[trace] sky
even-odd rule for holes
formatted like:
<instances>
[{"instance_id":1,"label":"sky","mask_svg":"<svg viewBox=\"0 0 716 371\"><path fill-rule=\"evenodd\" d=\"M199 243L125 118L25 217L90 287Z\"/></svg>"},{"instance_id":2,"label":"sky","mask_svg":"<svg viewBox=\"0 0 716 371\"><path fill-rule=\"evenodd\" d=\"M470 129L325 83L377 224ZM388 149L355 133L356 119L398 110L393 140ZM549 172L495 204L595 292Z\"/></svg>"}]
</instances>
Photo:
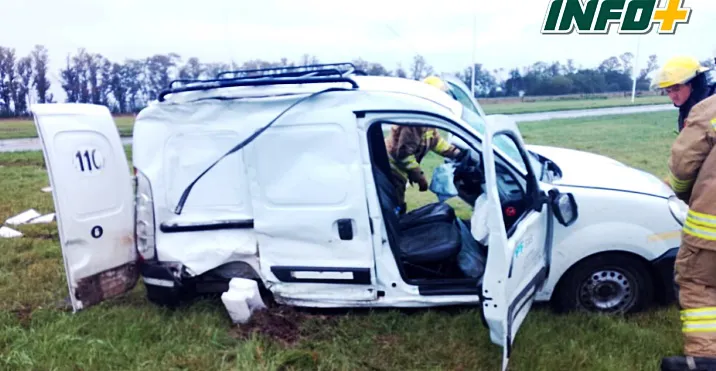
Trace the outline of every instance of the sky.
<instances>
[{"instance_id":1,"label":"sky","mask_svg":"<svg viewBox=\"0 0 716 371\"><path fill-rule=\"evenodd\" d=\"M614 26L609 35L542 35L540 31L550 0L432 0L362 0L358 1L280 0L150 0L0 0L3 14L0 23L0 45L15 48L18 56L27 55L36 43L45 45L50 52L51 92L57 97L64 97L59 80L59 72L67 55L82 47L93 53L100 53L114 61L121 61L127 58L142 58L158 53L176 52L185 60L194 55L204 62L241 62L251 59L277 60L284 57L297 61L305 53L317 56L321 62L341 62L358 58L383 64L387 69L394 69L400 62L407 70L415 53L421 53L438 72L457 72L470 65L474 46L475 60L489 69L522 67L538 61L565 61L572 57L578 66L595 67L605 58L639 50L637 68L644 68L648 55L656 53L661 63L672 55L689 54L701 60L716 56L716 0L684 0L683 6L693 9L689 23L679 25L675 35L658 35L655 30L646 35L618 35Z\"/></svg>"}]
</instances>

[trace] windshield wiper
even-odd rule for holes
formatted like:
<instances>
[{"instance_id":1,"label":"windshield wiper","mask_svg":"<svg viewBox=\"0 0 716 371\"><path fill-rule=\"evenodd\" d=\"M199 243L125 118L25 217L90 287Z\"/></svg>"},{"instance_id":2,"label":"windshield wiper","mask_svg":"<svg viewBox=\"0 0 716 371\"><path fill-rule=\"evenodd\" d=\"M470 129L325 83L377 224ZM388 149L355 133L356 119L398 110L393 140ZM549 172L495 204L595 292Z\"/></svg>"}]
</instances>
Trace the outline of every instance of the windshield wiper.
<instances>
[{"instance_id":1,"label":"windshield wiper","mask_svg":"<svg viewBox=\"0 0 716 371\"><path fill-rule=\"evenodd\" d=\"M291 109L297 105L305 101L321 94L333 91L348 91L353 89L332 87L311 94L295 102L285 109L266 125L257 130L250 136L234 147L219 158L192 181L183 192L175 209L175 214L179 215L180 214L193 187L201 178L224 158L229 155L238 151L250 143L277 121L282 116Z\"/></svg>"}]
</instances>

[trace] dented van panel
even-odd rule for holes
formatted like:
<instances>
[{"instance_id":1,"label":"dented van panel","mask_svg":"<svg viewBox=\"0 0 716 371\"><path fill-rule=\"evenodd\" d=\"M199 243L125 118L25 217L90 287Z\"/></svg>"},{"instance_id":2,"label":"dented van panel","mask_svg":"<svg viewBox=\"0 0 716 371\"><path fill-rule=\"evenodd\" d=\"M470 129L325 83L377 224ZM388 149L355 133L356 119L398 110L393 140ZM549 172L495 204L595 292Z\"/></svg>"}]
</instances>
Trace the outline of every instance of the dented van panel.
<instances>
[{"instance_id":1,"label":"dented van panel","mask_svg":"<svg viewBox=\"0 0 716 371\"><path fill-rule=\"evenodd\" d=\"M579 231L589 231L593 241L641 240L633 236L663 234L678 226L665 197L654 195L629 196L624 192L579 186L567 167L548 161L528 151L515 122L504 115L487 116L458 79L447 79L450 93L411 79L355 74L355 65L345 64L318 66L318 71L294 72L305 67L286 67L290 72L272 72L260 78L243 76L171 87L137 115L133 133L131 169L108 107L89 104L41 104L32 106L50 177L70 297L75 312L129 291L141 276L148 300L173 307L191 295L225 292L232 277L253 279L280 304L316 307L423 307L447 305L479 305L492 342L503 347L503 369L507 365L515 338L535 300L549 300L563 273L589 253L604 252L604 245L569 246ZM449 164L462 179L452 181L468 207L488 206L472 218L462 219L450 203L432 202L401 215L385 141L392 125L427 126L450 132L449 139L467 154ZM641 216L639 234L619 235L618 221L599 225L599 208L608 207L618 220L627 214L613 204L613 192L652 211ZM485 245L478 244L468 223L484 221L490 234ZM676 240L649 242L660 250ZM639 253L641 247L626 246L622 249Z\"/></svg>"}]
</instances>

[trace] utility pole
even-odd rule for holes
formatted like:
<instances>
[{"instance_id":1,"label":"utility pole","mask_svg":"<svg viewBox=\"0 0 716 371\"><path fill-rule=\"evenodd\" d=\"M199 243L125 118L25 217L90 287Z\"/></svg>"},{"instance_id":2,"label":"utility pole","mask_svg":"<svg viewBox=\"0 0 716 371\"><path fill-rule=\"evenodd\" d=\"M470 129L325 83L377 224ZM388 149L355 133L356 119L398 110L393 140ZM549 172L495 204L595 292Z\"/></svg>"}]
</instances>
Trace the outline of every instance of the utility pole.
<instances>
[{"instance_id":1,"label":"utility pole","mask_svg":"<svg viewBox=\"0 0 716 371\"><path fill-rule=\"evenodd\" d=\"M631 102L634 103L635 101L636 84L637 78L637 68L639 56L639 52L640 46L641 36L637 36L637 46L635 60L633 64L632 71L633 84Z\"/></svg>"},{"instance_id":2,"label":"utility pole","mask_svg":"<svg viewBox=\"0 0 716 371\"><path fill-rule=\"evenodd\" d=\"M472 40L472 56L471 65L472 71L471 86L471 90L472 98L475 98L475 79L476 81L475 73L476 75L475 66L476 43L476 25L477 15L474 11L473 16L473 28L472 33L473 31Z\"/></svg>"}]
</instances>

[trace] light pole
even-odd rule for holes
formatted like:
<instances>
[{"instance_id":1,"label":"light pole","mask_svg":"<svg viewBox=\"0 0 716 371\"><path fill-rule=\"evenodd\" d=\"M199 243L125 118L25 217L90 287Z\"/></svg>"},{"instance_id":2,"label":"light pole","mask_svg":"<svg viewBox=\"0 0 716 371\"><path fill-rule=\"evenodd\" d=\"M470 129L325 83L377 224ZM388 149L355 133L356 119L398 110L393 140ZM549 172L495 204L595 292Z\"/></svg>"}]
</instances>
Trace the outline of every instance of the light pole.
<instances>
[{"instance_id":1,"label":"light pole","mask_svg":"<svg viewBox=\"0 0 716 371\"><path fill-rule=\"evenodd\" d=\"M637 80L637 69L639 54L641 36L637 36L637 47L635 59L632 69L632 74L633 82L632 93L631 102L634 103L635 101L636 84Z\"/></svg>"},{"instance_id":2,"label":"light pole","mask_svg":"<svg viewBox=\"0 0 716 371\"><path fill-rule=\"evenodd\" d=\"M476 81L475 72L475 65L476 43L476 23L477 15L474 11L473 15L472 46L472 54L471 65L472 71L471 86L471 90L472 98L475 99L475 79Z\"/></svg>"}]
</instances>

